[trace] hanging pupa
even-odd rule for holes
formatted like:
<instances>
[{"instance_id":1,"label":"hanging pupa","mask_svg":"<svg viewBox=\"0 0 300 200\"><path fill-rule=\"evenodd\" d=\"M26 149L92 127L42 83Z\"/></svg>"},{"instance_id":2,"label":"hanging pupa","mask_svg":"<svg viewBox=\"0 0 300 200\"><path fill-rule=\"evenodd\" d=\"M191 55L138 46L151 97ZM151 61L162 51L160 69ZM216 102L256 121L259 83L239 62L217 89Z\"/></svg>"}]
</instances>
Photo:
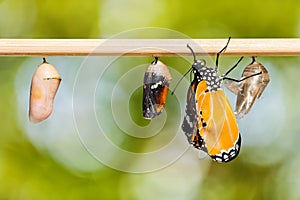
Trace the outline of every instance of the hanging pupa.
<instances>
[{"instance_id":1,"label":"hanging pupa","mask_svg":"<svg viewBox=\"0 0 300 200\"><path fill-rule=\"evenodd\" d=\"M29 116L29 120L34 123L37 123L47 119L52 112L53 102L57 91L61 81L61 78L54 66L48 63L44 57L43 59L43 64L39 65L32 78L30 93Z\"/></svg>"},{"instance_id":2,"label":"hanging pupa","mask_svg":"<svg viewBox=\"0 0 300 200\"><path fill-rule=\"evenodd\" d=\"M143 117L146 119L152 119L156 117L161 114L164 108L166 101L170 83L172 79L172 78L167 66L160 61L159 62L158 57L155 57L155 59L148 67L146 71L144 76L143 95L143 101L142 105L143 111Z\"/></svg>"},{"instance_id":3,"label":"hanging pupa","mask_svg":"<svg viewBox=\"0 0 300 200\"><path fill-rule=\"evenodd\" d=\"M253 74L259 74L254 76L253 76L240 82L235 82L231 80L226 80L224 84L230 91L237 95L236 107L235 112L236 117L240 119L244 117L250 110L254 103L256 99L260 98L260 97L264 90L267 86L270 80L270 78L267 69L260 63L256 61L255 57L252 57L252 62L248 65L247 65L242 74L241 80L244 77L250 76Z\"/></svg>"}]
</instances>

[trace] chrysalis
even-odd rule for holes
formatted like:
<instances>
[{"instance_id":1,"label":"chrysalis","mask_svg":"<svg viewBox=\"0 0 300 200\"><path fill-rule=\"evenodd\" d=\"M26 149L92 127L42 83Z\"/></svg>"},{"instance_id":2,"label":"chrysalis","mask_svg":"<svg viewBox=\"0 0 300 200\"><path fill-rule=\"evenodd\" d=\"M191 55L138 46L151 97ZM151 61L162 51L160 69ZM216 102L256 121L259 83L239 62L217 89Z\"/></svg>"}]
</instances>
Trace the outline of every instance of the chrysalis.
<instances>
[{"instance_id":1,"label":"chrysalis","mask_svg":"<svg viewBox=\"0 0 300 200\"><path fill-rule=\"evenodd\" d=\"M43 64L39 65L32 78L30 93L29 116L29 120L34 123L40 122L48 118L52 111L53 103L55 96L61 81L61 78L54 66L48 63L44 57L43 59Z\"/></svg>"},{"instance_id":2,"label":"chrysalis","mask_svg":"<svg viewBox=\"0 0 300 200\"><path fill-rule=\"evenodd\" d=\"M158 60L157 56L154 61L150 64L146 71L144 76L143 97L143 114L144 118L148 119L152 119L156 117L161 114L164 108L166 101L170 83L172 79L172 78L167 66Z\"/></svg>"},{"instance_id":3,"label":"chrysalis","mask_svg":"<svg viewBox=\"0 0 300 200\"><path fill-rule=\"evenodd\" d=\"M250 76L253 74L260 73L261 71L261 74L256 75L246 79L243 81L239 82L235 82L230 80L225 80L224 84L230 91L237 95L236 107L235 112L237 118L243 118L250 110L254 103L256 99L260 97L264 90L267 86L270 80L270 78L268 72L264 66L260 63L255 60L255 57L252 57L252 62L248 65L247 65L242 74L242 75L241 79L245 77Z\"/></svg>"}]
</instances>

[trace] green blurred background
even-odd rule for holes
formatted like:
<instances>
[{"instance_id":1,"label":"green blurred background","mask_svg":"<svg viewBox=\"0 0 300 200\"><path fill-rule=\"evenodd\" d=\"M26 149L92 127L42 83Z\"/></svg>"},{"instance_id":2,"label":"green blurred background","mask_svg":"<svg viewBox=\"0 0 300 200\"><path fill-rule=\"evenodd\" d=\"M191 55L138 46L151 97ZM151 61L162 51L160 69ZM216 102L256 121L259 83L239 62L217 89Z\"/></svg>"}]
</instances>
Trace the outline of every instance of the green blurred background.
<instances>
[{"instance_id":1,"label":"green blurred background","mask_svg":"<svg viewBox=\"0 0 300 200\"><path fill-rule=\"evenodd\" d=\"M83 57L53 57L48 59L61 73L63 80L56 98L53 113L49 119L37 125L30 124L27 118L29 89L32 74L41 61L39 57L0 57L0 112L2 116L0 122L0 199L192 199L300 199L300 163L299 146L300 138L299 109L300 95L299 88L300 60L296 57L262 57L257 59L269 69L271 81L261 99L257 101L249 114L239 122L243 140L242 150L238 158L227 164L219 164L206 159L201 159L196 150L190 149L179 159L167 166L149 173L128 173L114 169L100 162L86 150L77 133L72 114L72 92L80 66L87 62ZM90 0L84 1L58 0L0 0L0 38L109 38L121 32L143 27L162 27L184 34L192 38L253 38L300 37L300 2L296 0L275 1L267 0L238 1L232 0L219 1L187 0L183 1L133 0L124 1L120 0ZM96 115L106 123L105 130L112 142L129 151L138 152L154 151L174 138L181 121L177 118L181 115L176 98L169 96L166 111L170 115L166 120L162 144L155 142L155 137L145 140L128 136L114 123L110 107L96 107ZM125 73L135 66L151 62L152 58L119 58L111 68L105 72L103 83L97 86L106 88L98 92L96 97L100 105L110 101L107 93ZM141 82L144 74L140 74L140 81L129 81L128 85L139 84L139 88L134 92L128 104L132 120L141 127L150 124L141 117ZM189 62L176 58L161 58L164 62L183 74L190 66ZM221 59L222 72L229 68L237 58L226 57ZM120 156L113 155L114 159L133 168L139 164L139 160L130 160L130 163ZM242 71L236 70L231 76L239 77ZM251 61L246 59L240 64L245 66ZM234 95L227 93L233 105ZM89 82L86 77L78 83ZM119 105L127 103L120 98ZM88 132L97 132L86 127Z\"/></svg>"}]
</instances>

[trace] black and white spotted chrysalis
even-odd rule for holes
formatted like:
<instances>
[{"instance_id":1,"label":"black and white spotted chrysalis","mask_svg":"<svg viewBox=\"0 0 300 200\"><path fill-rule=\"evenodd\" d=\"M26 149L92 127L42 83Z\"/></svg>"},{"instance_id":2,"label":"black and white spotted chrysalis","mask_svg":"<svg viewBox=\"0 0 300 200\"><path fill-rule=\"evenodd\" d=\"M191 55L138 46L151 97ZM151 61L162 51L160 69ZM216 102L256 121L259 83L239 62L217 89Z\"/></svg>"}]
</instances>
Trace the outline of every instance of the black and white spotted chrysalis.
<instances>
[{"instance_id":1,"label":"black and white spotted chrysalis","mask_svg":"<svg viewBox=\"0 0 300 200\"><path fill-rule=\"evenodd\" d=\"M158 57L155 57L155 59L148 67L146 71L144 76L143 95L143 101L142 105L143 111L143 117L146 119L152 119L156 117L161 114L164 108L166 101L170 83L172 79L172 78L167 66L160 61L159 62Z\"/></svg>"}]
</instances>

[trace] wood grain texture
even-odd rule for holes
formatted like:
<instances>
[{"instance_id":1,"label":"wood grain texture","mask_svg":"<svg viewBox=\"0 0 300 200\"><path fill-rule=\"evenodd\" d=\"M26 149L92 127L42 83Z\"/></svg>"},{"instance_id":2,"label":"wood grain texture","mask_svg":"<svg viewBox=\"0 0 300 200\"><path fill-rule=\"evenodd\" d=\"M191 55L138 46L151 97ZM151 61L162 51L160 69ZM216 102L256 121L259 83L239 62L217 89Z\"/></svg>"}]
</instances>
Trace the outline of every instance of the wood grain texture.
<instances>
[{"instance_id":1,"label":"wood grain texture","mask_svg":"<svg viewBox=\"0 0 300 200\"><path fill-rule=\"evenodd\" d=\"M192 47L197 55L206 55L204 54L215 55L226 44L227 38L222 39L0 39L0 56L89 56L87 55L96 56L180 56L184 56L191 55L190 51L186 46L188 43ZM231 39L228 47L222 55L237 56L300 56L300 39L284 38L271 38L265 39Z\"/></svg>"}]
</instances>

